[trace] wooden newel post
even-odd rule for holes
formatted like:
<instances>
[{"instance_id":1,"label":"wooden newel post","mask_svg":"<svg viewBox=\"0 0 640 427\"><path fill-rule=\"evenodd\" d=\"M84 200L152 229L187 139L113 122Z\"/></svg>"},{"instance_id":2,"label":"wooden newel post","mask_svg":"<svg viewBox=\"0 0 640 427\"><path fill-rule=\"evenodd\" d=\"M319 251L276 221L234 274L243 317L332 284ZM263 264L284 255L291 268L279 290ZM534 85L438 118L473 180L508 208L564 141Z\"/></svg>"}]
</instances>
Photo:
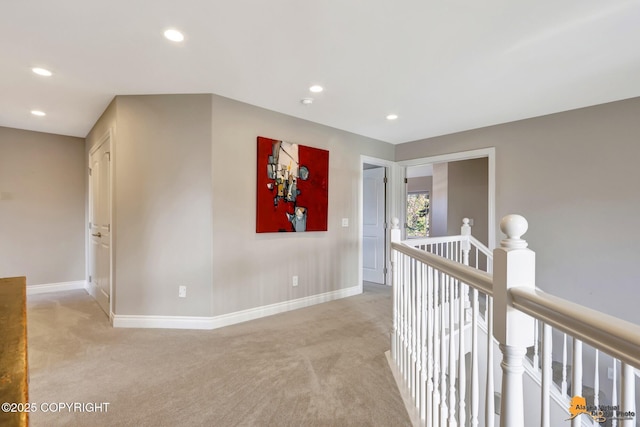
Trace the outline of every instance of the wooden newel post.
<instances>
[{"instance_id":1,"label":"wooden newel post","mask_svg":"<svg viewBox=\"0 0 640 427\"><path fill-rule=\"evenodd\" d=\"M391 335L391 354L394 361L398 362L398 342L397 344L398 336L398 312L399 296L398 291L396 258L397 254L392 248L391 251L390 262L393 292L393 323ZM391 243L397 243L401 242L401 231L399 227L399 219L394 217L391 222L390 239Z\"/></svg>"},{"instance_id":2,"label":"wooden newel post","mask_svg":"<svg viewBox=\"0 0 640 427\"><path fill-rule=\"evenodd\" d=\"M535 253L527 248L527 242L520 238L528 230L528 224L525 218L519 215L507 215L501 221L500 228L507 237L501 241L501 247L494 249L494 295L494 336L499 343L503 357L501 364L503 372L502 385L500 427L524 427L523 376L524 370L523 363L527 348L534 344L534 319L512 307L509 288L520 287L535 288Z\"/></svg>"}]
</instances>

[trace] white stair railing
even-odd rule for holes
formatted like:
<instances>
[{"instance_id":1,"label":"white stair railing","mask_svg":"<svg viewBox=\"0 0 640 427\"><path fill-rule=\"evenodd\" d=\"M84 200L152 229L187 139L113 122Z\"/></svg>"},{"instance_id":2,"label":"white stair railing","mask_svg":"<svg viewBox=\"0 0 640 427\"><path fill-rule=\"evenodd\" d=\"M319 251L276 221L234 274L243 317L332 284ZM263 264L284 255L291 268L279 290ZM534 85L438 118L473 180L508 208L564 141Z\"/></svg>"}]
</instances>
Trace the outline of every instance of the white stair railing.
<instances>
[{"instance_id":1,"label":"white stair railing","mask_svg":"<svg viewBox=\"0 0 640 427\"><path fill-rule=\"evenodd\" d=\"M508 236L493 253L494 271L491 275L491 254L473 239L465 222L460 236L401 242L396 220L392 235L392 262L394 286L394 319L392 335L392 357L410 392L424 426L492 426L498 418L502 427L569 425L564 421L572 417L571 425L608 425L626 427L636 426L636 369L640 364L640 326L632 324L545 293L535 288L535 255L521 238L527 228L526 219L511 214L501 221L501 229ZM541 407L533 408L529 400L525 409L523 375L526 365L530 376L537 377ZM494 374L493 357L494 337L502 353L500 406L494 411ZM485 256L486 272L464 265L475 246L475 266L481 266L480 256ZM554 335L564 343L555 356L563 362L555 365L552 345ZM612 376L610 388L603 388L601 364L606 371L604 378ZM589 386L583 381L582 371L594 374ZM487 330L487 341L483 349L478 333ZM583 391L592 390L593 398L582 398ZM525 356L528 348L532 349L531 364ZM589 352L583 353L583 345L593 351L593 363ZM584 370L583 355L592 365ZM606 354L613 358L612 364L603 361ZM567 335L572 339L572 346L567 348ZM617 371L616 360L620 360L622 368ZM610 389L610 399L601 392ZM567 365L569 349L572 363ZM555 381L553 366L558 366ZM569 366L571 371L569 384L567 373ZM484 311L478 302L485 302Z\"/></svg>"}]
</instances>

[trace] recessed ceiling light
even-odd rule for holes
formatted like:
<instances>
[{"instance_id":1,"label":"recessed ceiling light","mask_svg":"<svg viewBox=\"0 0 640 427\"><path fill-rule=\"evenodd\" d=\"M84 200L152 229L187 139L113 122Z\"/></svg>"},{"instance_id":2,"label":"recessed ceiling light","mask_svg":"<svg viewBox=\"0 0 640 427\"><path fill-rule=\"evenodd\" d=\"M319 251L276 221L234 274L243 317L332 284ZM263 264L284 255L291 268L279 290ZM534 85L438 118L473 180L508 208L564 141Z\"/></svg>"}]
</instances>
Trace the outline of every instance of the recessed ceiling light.
<instances>
[{"instance_id":1,"label":"recessed ceiling light","mask_svg":"<svg viewBox=\"0 0 640 427\"><path fill-rule=\"evenodd\" d=\"M304 105L309 105L313 103L313 98L303 98L300 102Z\"/></svg>"},{"instance_id":2,"label":"recessed ceiling light","mask_svg":"<svg viewBox=\"0 0 640 427\"><path fill-rule=\"evenodd\" d=\"M309 90L314 93L319 93L323 91L324 90L322 86L318 85L314 85L310 87Z\"/></svg>"},{"instance_id":3,"label":"recessed ceiling light","mask_svg":"<svg viewBox=\"0 0 640 427\"><path fill-rule=\"evenodd\" d=\"M398 119L398 115L394 114L390 114L386 116L386 119L391 121L394 120Z\"/></svg>"},{"instance_id":4,"label":"recessed ceiling light","mask_svg":"<svg viewBox=\"0 0 640 427\"><path fill-rule=\"evenodd\" d=\"M46 69L37 67L35 67L31 70L36 74L37 74L41 76L45 76L47 77L52 76L52 72Z\"/></svg>"},{"instance_id":5,"label":"recessed ceiling light","mask_svg":"<svg viewBox=\"0 0 640 427\"><path fill-rule=\"evenodd\" d=\"M38 110L31 110L31 114L37 116L45 116L46 114L45 112Z\"/></svg>"},{"instance_id":6,"label":"recessed ceiling light","mask_svg":"<svg viewBox=\"0 0 640 427\"><path fill-rule=\"evenodd\" d=\"M172 41L177 42L181 42L184 40L184 36L180 31L173 29L169 29L164 32L165 39L166 38Z\"/></svg>"}]
</instances>

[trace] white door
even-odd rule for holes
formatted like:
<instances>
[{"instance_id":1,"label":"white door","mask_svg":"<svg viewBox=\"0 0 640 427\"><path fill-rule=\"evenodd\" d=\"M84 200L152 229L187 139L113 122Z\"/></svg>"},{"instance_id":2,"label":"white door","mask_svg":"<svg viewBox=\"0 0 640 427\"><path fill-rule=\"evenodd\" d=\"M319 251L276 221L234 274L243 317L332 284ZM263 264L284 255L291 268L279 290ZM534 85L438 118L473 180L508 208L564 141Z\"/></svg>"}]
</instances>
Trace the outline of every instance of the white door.
<instances>
[{"instance_id":1,"label":"white door","mask_svg":"<svg viewBox=\"0 0 640 427\"><path fill-rule=\"evenodd\" d=\"M111 311L110 306L111 284L111 206L110 175L110 151L111 141L108 135L96 149L91 151L89 159L89 222L90 237L89 266L89 291L109 317Z\"/></svg>"},{"instance_id":2,"label":"white door","mask_svg":"<svg viewBox=\"0 0 640 427\"><path fill-rule=\"evenodd\" d=\"M381 284L385 284L385 248L386 244L385 239L385 167L379 167L372 169L363 170L363 280Z\"/></svg>"}]
</instances>

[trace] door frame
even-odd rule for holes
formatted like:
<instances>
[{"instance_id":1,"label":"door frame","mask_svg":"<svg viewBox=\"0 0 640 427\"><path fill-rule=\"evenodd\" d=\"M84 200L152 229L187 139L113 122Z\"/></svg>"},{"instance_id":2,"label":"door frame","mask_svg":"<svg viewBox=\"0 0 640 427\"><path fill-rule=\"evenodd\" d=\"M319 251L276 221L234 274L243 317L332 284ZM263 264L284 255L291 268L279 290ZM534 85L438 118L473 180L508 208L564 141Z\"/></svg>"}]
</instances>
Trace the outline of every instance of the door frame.
<instances>
[{"instance_id":1,"label":"door frame","mask_svg":"<svg viewBox=\"0 0 640 427\"><path fill-rule=\"evenodd\" d=\"M89 150L86 162L89 169L91 166L91 156L104 145L108 143L108 150L110 154L109 169L108 191L109 207L108 211L110 228L109 237L109 321L113 325L114 311L114 285L113 281L114 273L114 239L113 237L115 228L113 220L114 205L113 201L114 165L115 158L114 151L114 142L115 128L109 128L99 140ZM89 225L92 191L91 181L87 171L87 220L85 221L86 239L86 276L87 289L94 299L93 287L89 280L89 276L91 273L91 231Z\"/></svg>"},{"instance_id":2,"label":"door frame","mask_svg":"<svg viewBox=\"0 0 640 427\"><path fill-rule=\"evenodd\" d=\"M391 201L395 199L392 174L397 165L393 161L362 155L360 157L360 189L359 187L360 196L358 202L358 250L359 254L358 277L358 284L361 293L363 290L363 235L364 229L363 225L364 219L364 206L363 202L364 192L364 165L369 164L377 166L384 167L387 179L385 202L385 221L386 225L385 236L385 259L384 263L387 270L385 277L385 285L392 286L390 263L390 236L389 232L390 228L390 221L392 213L392 205Z\"/></svg>"},{"instance_id":3,"label":"door frame","mask_svg":"<svg viewBox=\"0 0 640 427\"><path fill-rule=\"evenodd\" d=\"M374 283L386 285L387 281L386 272L384 271L387 267L386 261L387 257L387 250L386 245L388 237L386 232L389 223L387 209L387 176L386 178L387 170L385 167L373 165L367 163L370 167L363 170L363 192L362 196L363 202L363 266L364 268L364 230L375 231L377 238L381 234L383 241L380 246L379 238L375 240L378 242L374 245L376 249L375 254L375 268L368 270L370 282ZM365 227L364 220L365 214L371 214L371 212L364 212L365 207L364 202L365 197L371 198L372 195L378 201L375 205L375 215L377 219L376 224L373 228ZM375 180L376 184L373 190L373 194L369 190L365 195L364 184L367 179ZM382 208L383 217L378 216ZM382 199L377 197L382 191ZM363 280L364 282L365 271L363 267ZM381 251L377 251L378 247L382 246ZM381 182L382 187L378 186Z\"/></svg>"},{"instance_id":4,"label":"door frame","mask_svg":"<svg viewBox=\"0 0 640 427\"><path fill-rule=\"evenodd\" d=\"M496 240L495 198L496 192L495 163L496 165L495 152L495 147L479 149L414 159L396 162L403 170L406 177L406 167L434 163L440 163L481 158L488 158L488 243L488 247L491 251L495 248ZM401 199L397 201L398 205L398 218L405 218L406 204L406 198L404 194L397 194ZM404 227L401 227L403 239L406 238Z\"/></svg>"}]
</instances>

